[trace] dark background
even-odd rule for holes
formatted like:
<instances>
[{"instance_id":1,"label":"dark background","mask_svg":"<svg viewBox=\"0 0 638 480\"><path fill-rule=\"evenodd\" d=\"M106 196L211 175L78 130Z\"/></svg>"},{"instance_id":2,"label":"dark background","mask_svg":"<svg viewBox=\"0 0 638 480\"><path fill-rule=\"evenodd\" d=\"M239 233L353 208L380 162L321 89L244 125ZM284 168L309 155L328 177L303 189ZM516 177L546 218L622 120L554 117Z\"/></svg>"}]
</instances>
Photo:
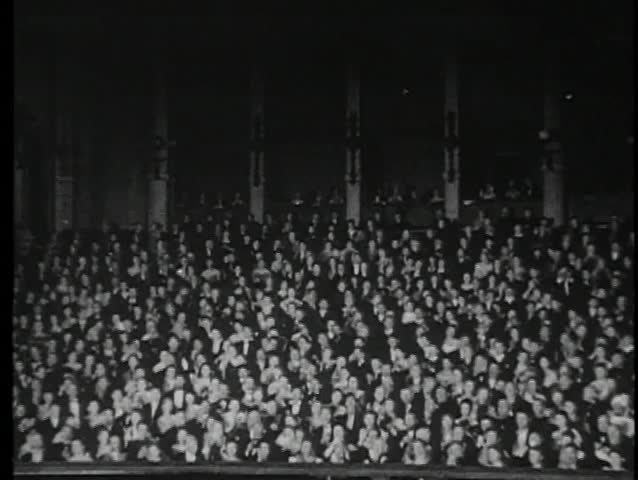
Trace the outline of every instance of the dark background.
<instances>
[{"instance_id":1,"label":"dark background","mask_svg":"<svg viewBox=\"0 0 638 480\"><path fill-rule=\"evenodd\" d=\"M267 196L287 198L296 190L326 189L343 183L345 87L345 59L349 56L360 59L364 186L369 192L388 179L412 183L424 191L441 183L443 121L443 62L445 51L453 46L459 53L460 89L460 127L463 198L473 197L482 182L502 183L508 178L529 175L540 181L537 134L542 127L543 68L548 52L559 54L560 91L574 97L562 101L563 134L570 194L633 191L633 146L626 140L633 135L633 1L621 0L607 3L537 2L525 12L471 11L461 15L440 9L343 9L330 12L224 6L220 3L197 10L174 4L133 2L148 7L135 12L124 3L101 7L75 2L40 2L25 0L14 4L15 94L22 108L37 119L37 133L28 150L33 181L32 204L40 201L51 177L53 68L62 68L66 77L63 87L74 109L74 126L84 135L89 161L78 166L78 176L84 179L78 195L90 207L85 224L107 216L123 222L144 216L145 179L142 159L149 157L152 134L152 58L159 55L168 69L169 133L178 145L170 152L178 199L196 199L198 192L247 191L250 69L256 58L264 65L266 82Z\"/></svg>"}]
</instances>

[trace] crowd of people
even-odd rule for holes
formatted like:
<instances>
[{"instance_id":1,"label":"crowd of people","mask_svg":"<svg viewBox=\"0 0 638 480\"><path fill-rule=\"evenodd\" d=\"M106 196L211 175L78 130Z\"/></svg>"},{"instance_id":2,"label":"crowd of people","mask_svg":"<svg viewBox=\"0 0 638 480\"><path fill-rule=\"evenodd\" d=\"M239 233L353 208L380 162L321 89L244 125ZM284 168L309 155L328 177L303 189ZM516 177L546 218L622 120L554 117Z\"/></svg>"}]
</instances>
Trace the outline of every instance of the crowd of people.
<instances>
[{"instance_id":1,"label":"crowd of people","mask_svg":"<svg viewBox=\"0 0 638 480\"><path fill-rule=\"evenodd\" d=\"M405 215L414 209L425 209L432 213L444 208L444 194L439 188L426 189L423 193L414 185L396 181L387 181L381 187L366 193L363 197L364 209L371 211L380 210L395 211ZM296 191L283 201L269 200L270 212L276 216L287 211L294 212L298 219L309 220L308 216L315 212L321 215L332 211L342 213L345 209L345 199L342 191L333 185L327 192L316 190L309 192ZM247 205L240 192L234 192L229 198L225 198L223 193L219 192L213 196L214 200L209 203L209 196L206 192L194 196L188 191L184 191L178 207L179 213L188 213L193 216L203 218L210 212L217 218L223 218L228 210L232 210L234 215L245 216ZM486 206L498 201L514 204L520 201L538 200L538 189L529 176L523 178L520 182L514 179L508 179L501 190L490 183L484 184L477 193L476 198L465 200L466 204L480 204Z\"/></svg>"},{"instance_id":2,"label":"crowd of people","mask_svg":"<svg viewBox=\"0 0 638 480\"><path fill-rule=\"evenodd\" d=\"M338 213L313 214L311 222L299 222L293 213L262 225L226 211L222 218L206 215L164 228L105 228L95 232L64 232L39 250L34 248L16 262L13 295L13 386L14 458L20 462L203 462L398 463L425 465L633 470L634 420L633 227L614 219L604 231L574 219L557 229L546 219L483 218L476 225L460 225L440 217L421 233L409 230L400 218L386 225L378 214L360 225L341 219Z\"/></svg>"},{"instance_id":3,"label":"crowd of people","mask_svg":"<svg viewBox=\"0 0 638 480\"><path fill-rule=\"evenodd\" d=\"M509 179L499 195L493 184L487 183L480 188L478 194L478 199L483 202L489 202L494 201L500 198L509 201L531 200L536 199L539 192L530 177L524 177L522 182L518 182L514 179Z\"/></svg>"}]
</instances>

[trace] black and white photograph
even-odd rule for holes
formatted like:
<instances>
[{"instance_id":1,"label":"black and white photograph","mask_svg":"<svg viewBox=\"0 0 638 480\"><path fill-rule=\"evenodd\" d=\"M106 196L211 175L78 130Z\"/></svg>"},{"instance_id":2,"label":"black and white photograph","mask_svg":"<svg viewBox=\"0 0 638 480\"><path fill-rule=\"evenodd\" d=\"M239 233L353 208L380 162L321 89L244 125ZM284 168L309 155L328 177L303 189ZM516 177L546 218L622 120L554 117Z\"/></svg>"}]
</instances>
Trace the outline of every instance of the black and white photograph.
<instances>
[{"instance_id":1,"label":"black and white photograph","mask_svg":"<svg viewBox=\"0 0 638 480\"><path fill-rule=\"evenodd\" d=\"M628 480L634 477L635 421L634 282L634 2L524 1L499 10L493 2L467 2L468 8L436 7L434 2L343 2L331 8L321 2L139 1L118 2L14 0L12 22L13 222L11 339L12 471L16 479L216 479Z\"/></svg>"}]
</instances>

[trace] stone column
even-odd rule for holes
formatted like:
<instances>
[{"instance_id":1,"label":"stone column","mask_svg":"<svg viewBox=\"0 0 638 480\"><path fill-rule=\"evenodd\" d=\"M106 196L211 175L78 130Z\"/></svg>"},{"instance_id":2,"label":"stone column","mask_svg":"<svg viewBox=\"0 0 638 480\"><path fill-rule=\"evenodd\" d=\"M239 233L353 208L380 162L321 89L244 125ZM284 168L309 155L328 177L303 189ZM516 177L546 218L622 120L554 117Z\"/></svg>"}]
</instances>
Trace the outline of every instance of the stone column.
<instances>
[{"instance_id":1,"label":"stone column","mask_svg":"<svg viewBox=\"0 0 638 480\"><path fill-rule=\"evenodd\" d=\"M72 106L71 94L73 87L68 72L68 63L56 56L53 67L54 137L53 160L52 164L53 176L53 227L56 233L74 227L74 154Z\"/></svg>"},{"instance_id":2,"label":"stone column","mask_svg":"<svg viewBox=\"0 0 638 480\"><path fill-rule=\"evenodd\" d=\"M14 147L14 160L13 164L14 182L14 226L17 225L24 226L25 220L25 212L24 205L26 196L25 193L25 179L23 159L22 160L23 152L22 138L18 138Z\"/></svg>"},{"instance_id":3,"label":"stone column","mask_svg":"<svg viewBox=\"0 0 638 480\"><path fill-rule=\"evenodd\" d=\"M76 211L74 216L76 225L80 228L89 228L95 226L92 216L93 212L93 197L91 189L92 168L91 139L90 128L86 124L79 128L76 135L77 141L77 161L75 167L75 178L77 179L75 183Z\"/></svg>"},{"instance_id":4,"label":"stone column","mask_svg":"<svg viewBox=\"0 0 638 480\"><path fill-rule=\"evenodd\" d=\"M74 224L74 168L73 124L71 116L68 110L67 105L58 103L56 106L57 110L56 121L55 180L54 191L54 222L56 233L63 230L73 228Z\"/></svg>"},{"instance_id":5,"label":"stone column","mask_svg":"<svg viewBox=\"0 0 638 480\"><path fill-rule=\"evenodd\" d=\"M251 115L250 136L251 148L250 146L249 185L250 212L254 217L256 222L263 223L265 198L264 145L265 134L264 121L264 89L263 72L260 66L254 66L251 81Z\"/></svg>"},{"instance_id":6,"label":"stone column","mask_svg":"<svg viewBox=\"0 0 638 480\"><path fill-rule=\"evenodd\" d=\"M555 84L554 65L549 65L546 71L545 78L544 107L544 122L543 129L539 135L543 148L541 166L543 174L543 216L553 220L554 225L559 226L563 224L565 219L564 176L563 152L560 137L560 117L558 91Z\"/></svg>"},{"instance_id":7,"label":"stone column","mask_svg":"<svg viewBox=\"0 0 638 480\"><path fill-rule=\"evenodd\" d=\"M361 152L360 117L360 79L358 66L353 64L348 64L346 68L346 171L345 179L346 191L346 219L353 220L359 225L361 218Z\"/></svg>"},{"instance_id":8,"label":"stone column","mask_svg":"<svg viewBox=\"0 0 638 480\"><path fill-rule=\"evenodd\" d=\"M443 174L444 182L445 216L450 219L458 219L460 207L460 168L459 123L458 74L458 70L456 54L451 53L446 56L445 71L444 114L444 131L445 135L444 156L444 170Z\"/></svg>"},{"instance_id":9,"label":"stone column","mask_svg":"<svg viewBox=\"0 0 638 480\"><path fill-rule=\"evenodd\" d=\"M169 149L174 143L168 140L168 124L167 99L164 70L160 65L155 65L155 94L154 117L154 156L149 175L148 206L148 217L147 222L149 227L156 223L167 227L168 217L169 172L168 157Z\"/></svg>"}]
</instances>

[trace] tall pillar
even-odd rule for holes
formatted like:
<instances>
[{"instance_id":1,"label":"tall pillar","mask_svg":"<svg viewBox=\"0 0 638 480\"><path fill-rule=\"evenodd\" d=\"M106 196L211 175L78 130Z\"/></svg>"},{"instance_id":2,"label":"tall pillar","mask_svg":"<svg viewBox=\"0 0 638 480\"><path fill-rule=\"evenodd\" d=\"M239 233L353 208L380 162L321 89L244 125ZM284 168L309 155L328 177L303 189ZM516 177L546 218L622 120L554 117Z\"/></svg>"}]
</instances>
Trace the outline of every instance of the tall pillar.
<instances>
[{"instance_id":1,"label":"tall pillar","mask_svg":"<svg viewBox=\"0 0 638 480\"><path fill-rule=\"evenodd\" d=\"M156 223L166 227L168 220L169 171L168 158L169 148L175 143L168 140L168 124L167 97L164 70L161 65L155 64L155 94L154 117L154 156L149 177L148 202L148 217L147 221L149 227Z\"/></svg>"},{"instance_id":2,"label":"tall pillar","mask_svg":"<svg viewBox=\"0 0 638 480\"><path fill-rule=\"evenodd\" d=\"M57 107L56 124L55 178L54 193L54 223L56 232L74 227L74 159L73 126L72 119L67 105L58 103Z\"/></svg>"},{"instance_id":3,"label":"tall pillar","mask_svg":"<svg viewBox=\"0 0 638 480\"><path fill-rule=\"evenodd\" d=\"M18 138L14 147L14 160L13 164L14 180L14 225L18 225L23 226L25 222L25 216L24 205L26 197L25 192L24 172L22 139Z\"/></svg>"},{"instance_id":4,"label":"tall pillar","mask_svg":"<svg viewBox=\"0 0 638 480\"><path fill-rule=\"evenodd\" d=\"M458 70L456 54L451 53L446 56L445 73L444 112L445 137L444 154L444 170L443 174L444 184L445 216L450 219L458 219L460 207L460 156L459 133L459 110L458 87Z\"/></svg>"},{"instance_id":5,"label":"tall pillar","mask_svg":"<svg viewBox=\"0 0 638 480\"><path fill-rule=\"evenodd\" d=\"M53 227L56 233L74 227L74 154L73 131L72 104L71 93L73 88L68 72L68 60L60 56L56 56L53 65L53 86L54 120L53 127L54 138L53 159L52 165L53 169Z\"/></svg>"},{"instance_id":6,"label":"tall pillar","mask_svg":"<svg viewBox=\"0 0 638 480\"><path fill-rule=\"evenodd\" d=\"M93 207L93 195L91 187L92 170L91 139L89 126L85 124L79 128L76 135L77 143L77 161L75 165L75 192L76 202L75 222L79 228L88 228L95 226L92 219Z\"/></svg>"},{"instance_id":7,"label":"tall pillar","mask_svg":"<svg viewBox=\"0 0 638 480\"><path fill-rule=\"evenodd\" d=\"M360 117L360 79L358 66L351 63L346 66L346 173L345 177L346 193L346 219L353 220L359 225L361 218L361 152Z\"/></svg>"},{"instance_id":8,"label":"tall pillar","mask_svg":"<svg viewBox=\"0 0 638 480\"><path fill-rule=\"evenodd\" d=\"M543 174L543 216L553 220L554 225L559 226L563 224L565 219L564 176L563 152L560 137L560 119L559 102L554 69L554 65L548 65L545 76L544 109L544 124L539 136L543 146L542 161L541 166Z\"/></svg>"},{"instance_id":9,"label":"tall pillar","mask_svg":"<svg viewBox=\"0 0 638 480\"><path fill-rule=\"evenodd\" d=\"M265 198L264 145L265 132L264 121L264 89L263 72L260 66L254 66L251 81L251 115L250 136L251 146L250 150L249 183L250 212L254 217L256 222L263 223Z\"/></svg>"}]
</instances>

